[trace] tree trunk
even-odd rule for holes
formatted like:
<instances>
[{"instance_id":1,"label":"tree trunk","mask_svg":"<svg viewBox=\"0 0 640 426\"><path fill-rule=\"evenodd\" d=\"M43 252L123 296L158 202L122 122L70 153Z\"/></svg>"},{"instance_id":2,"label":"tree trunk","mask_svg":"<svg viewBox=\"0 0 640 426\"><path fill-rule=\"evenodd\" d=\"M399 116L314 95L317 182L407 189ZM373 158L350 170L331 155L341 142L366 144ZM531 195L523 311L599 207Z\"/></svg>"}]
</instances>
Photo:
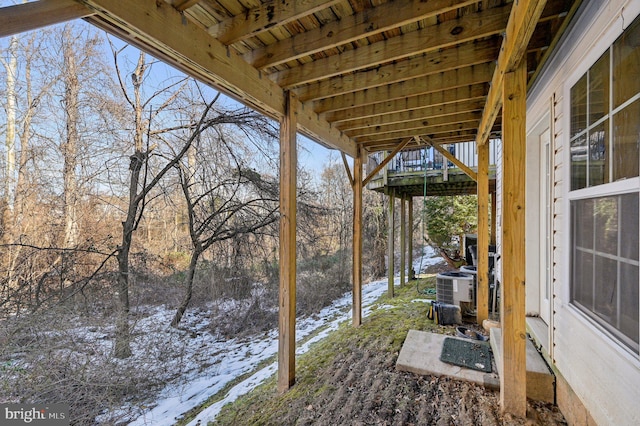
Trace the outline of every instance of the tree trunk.
<instances>
[{"instance_id":1,"label":"tree trunk","mask_svg":"<svg viewBox=\"0 0 640 426\"><path fill-rule=\"evenodd\" d=\"M30 53L33 52L33 37L29 43L28 51L25 60L25 79L26 91L25 95L26 105L26 109L22 123L22 133L20 136L20 152L18 168L18 172L15 195L15 211L13 227L17 236L25 233L25 223L24 216L27 209L27 183L29 179L27 164L31 156L31 151L30 142L32 121L35 114L35 110L37 102L33 96L31 72L32 56Z\"/></svg>"},{"instance_id":2,"label":"tree trunk","mask_svg":"<svg viewBox=\"0 0 640 426\"><path fill-rule=\"evenodd\" d=\"M130 344L129 313L130 306L129 297L130 274L129 261L129 256L141 200L138 195L138 191L140 180L140 175L148 156L143 151L143 145L144 125L142 116L143 110L140 91L146 69L145 56L141 51L136 69L132 75L135 99L133 104L135 121L135 132L134 136L135 152L130 158L130 164L129 201L126 218L122 225L122 242L119 248L117 256L119 269L118 278L118 299L119 303L118 316L116 323L116 335L114 345L114 356L118 358L128 358L131 354Z\"/></svg>"},{"instance_id":3,"label":"tree trunk","mask_svg":"<svg viewBox=\"0 0 640 426\"><path fill-rule=\"evenodd\" d=\"M118 299L119 303L116 321L116 334L114 344L114 349L113 353L115 357L123 359L131 356L129 323L128 321L130 305L129 304L129 265L128 261L129 251L129 246L121 247L117 256L119 271L117 284L118 292Z\"/></svg>"},{"instance_id":4,"label":"tree trunk","mask_svg":"<svg viewBox=\"0 0 640 426\"><path fill-rule=\"evenodd\" d=\"M63 173L64 197L64 226L63 247L68 248L76 247L78 241L77 205L78 199L78 187L76 173L76 169L78 161L78 148L79 136L78 132L79 114L79 96L80 86L77 74L75 52L71 30L71 26L67 26L64 31L63 44L64 66L64 84L65 88L64 101L66 117L66 140L62 148L62 152L64 160Z\"/></svg>"},{"instance_id":5,"label":"tree trunk","mask_svg":"<svg viewBox=\"0 0 640 426\"><path fill-rule=\"evenodd\" d=\"M177 328L189 304L192 297L193 291L193 283L195 275L197 263L199 257L201 253L200 249L194 248L192 254L189 266L186 285L187 285L185 296L180 306L179 306L171 323L172 327Z\"/></svg>"},{"instance_id":6,"label":"tree trunk","mask_svg":"<svg viewBox=\"0 0 640 426\"><path fill-rule=\"evenodd\" d=\"M16 129L16 82L17 70L18 38L15 36L11 36L9 44L9 62L2 61L6 71L6 93L7 97L6 106L6 118L7 122L6 126L5 143L5 189L2 210L2 222L4 231L2 238L4 242L10 242L9 238L13 234L9 231L10 225L13 221L13 217L15 197L15 183L16 151L15 143Z\"/></svg>"}]
</instances>

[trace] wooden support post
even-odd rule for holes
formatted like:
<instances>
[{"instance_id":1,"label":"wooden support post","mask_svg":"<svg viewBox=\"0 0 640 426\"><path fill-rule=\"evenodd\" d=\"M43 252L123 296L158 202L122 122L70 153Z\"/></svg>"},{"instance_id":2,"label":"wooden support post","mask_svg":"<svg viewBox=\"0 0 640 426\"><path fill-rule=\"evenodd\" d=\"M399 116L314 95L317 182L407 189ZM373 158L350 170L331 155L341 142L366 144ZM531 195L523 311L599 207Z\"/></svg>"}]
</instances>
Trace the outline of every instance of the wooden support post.
<instances>
[{"instance_id":1,"label":"wooden support post","mask_svg":"<svg viewBox=\"0 0 640 426\"><path fill-rule=\"evenodd\" d=\"M395 250L394 245L395 241L394 223L395 225L394 202L395 198L394 189L390 187L389 191L388 230L388 297L394 297L394 254Z\"/></svg>"},{"instance_id":2,"label":"wooden support post","mask_svg":"<svg viewBox=\"0 0 640 426\"><path fill-rule=\"evenodd\" d=\"M409 280L415 279L415 276L413 266L413 227L414 223L413 206L413 196L408 195L408 233L407 237L408 241L408 256L409 276Z\"/></svg>"},{"instance_id":3,"label":"wooden support post","mask_svg":"<svg viewBox=\"0 0 640 426\"><path fill-rule=\"evenodd\" d=\"M400 251L401 249L400 258L400 285L403 286L406 282L406 216L406 194L402 193L400 201Z\"/></svg>"},{"instance_id":4,"label":"wooden support post","mask_svg":"<svg viewBox=\"0 0 640 426\"><path fill-rule=\"evenodd\" d=\"M490 244L496 245L496 214L497 208L496 210L497 201L495 188L491 193L491 217L490 240Z\"/></svg>"},{"instance_id":5,"label":"wooden support post","mask_svg":"<svg viewBox=\"0 0 640 426\"><path fill-rule=\"evenodd\" d=\"M478 207L477 217L478 221L477 234L477 289L476 293L477 305L477 323L481 325L483 320L488 319L489 276L488 259L489 231L488 227L489 217L489 207L488 203L489 193L489 178L488 174L489 158L489 144L477 146L478 163L477 182L477 193Z\"/></svg>"},{"instance_id":6,"label":"wooden support post","mask_svg":"<svg viewBox=\"0 0 640 426\"><path fill-rule=\"evenodd\" d=\"M503 366L500 378L500 399L502 411L521 417L526 417L526 349L525 308L525 177L526 155L526 60L522 60L514 71L505 74L503 92L503 164L502 229L502 279L501 315L503 346Z\"/></svg>"},{"instance_id":7,"label":"wooden support post","mask_svg":"<svg viewBox=\"0 0 640 426\"><path fill-rule=\"evenodd\" d=\"M296 118L297 112L295 106L297 102L293 93L287 91L285 98L285 113L280 125L280 234L279 257L280 270L279 291L279 340L278 363L278 391L282 393L288 390L295 382L295 355L296 285L296 199L297 173Z\"/></svg>"},{"instance_id":8,"label":"wooden support post","mask_svg":"<svg viewBox=\"0 0 640 426\"><path fill-rule=\"evenodd\" d=\"M362 204L363 200L363 152L362 148L358 147L356 156L354 160L353 181L353 192L354 196L353 203L353 274L353 316L353 326L356 327L360 326L362 321L362 218L363 208Z\"/></svg>"}]
</instances>

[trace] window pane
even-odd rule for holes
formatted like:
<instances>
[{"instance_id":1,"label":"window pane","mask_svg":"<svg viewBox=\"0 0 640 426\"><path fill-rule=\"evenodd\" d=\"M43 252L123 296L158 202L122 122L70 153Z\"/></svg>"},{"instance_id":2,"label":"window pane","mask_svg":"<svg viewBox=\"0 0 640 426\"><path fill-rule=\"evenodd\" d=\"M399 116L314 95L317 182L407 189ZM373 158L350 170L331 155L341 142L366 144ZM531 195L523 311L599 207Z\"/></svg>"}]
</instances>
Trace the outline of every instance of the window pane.
<instances>
[{"instance_id":1,"label":"window pane","mask_svg":"<svg viewBox=\"0 0 640 426\"><path fill-rule=\"evenodd\" d=\"M637 100L614 115L613 120L613 177L614 181L618 179L636 177L639 175L640 153L640 100ZM640 77L636 76L636 79L640 81Z\"/></svg>"},{"instance_id":2,"label":"window pane","mask_svg":"<svg viewBox=\"0 0 640 426\"><path fill-rule=\"evenodd\" d=\"M618 231L618 197L603 197L595 200L595 245L596 251L613 255L617 255Z\"/></svg>"},{"instance_id":3,"label":"window pane","mask_svg":"<svg viewBox=\"0 0 640 426\"><path fill-rule=\"evenodd\" d=\"M609 182L608 147L609 146L608 139L608 120L606 120L590 130L589 135L589 186L594 186Z\"/></svg>"},{"instance_id":4,"label":"window pane","mask_svg":"<svg viewBox=\"0 0 640 426\"><path fill-rule=\"evenodd\" d=\"M639 226L639 195L637 194L628 194L621 196L621 202L620 206L621 212L620 218L621 224L621 229L620 256L627 259L631 259L637 261L639 260L639 237L640 233Z\"/></svg>"},{"instance_id":5,"label":"window pane","mask_svg":"<svg viewBox=\"0 0 640 426\"><path fill-rule=\"evenodd\" d=\"M586 187L587 161L587 144L586 135L582 135L571 142L571 190L581 189Z\"/></svg>"},{"instance_id":6,"label":"window pane","mask_svg":"<svg viewBox=\"0 0 640 426\"><path fill-rule=\"evenodd\" d=\"M572 300L580 303L590 310L593 309L593 255L591 251L593 248L593 225L594 219L593 212L594 200L579 200L571 202L572 234L573 247L572 266Z\"/></svg>"},{"instance_id":7,"label":"window pane","mask_svg":"<svg viewBox=\"0 0 640 426\"><path fill-rule=\"evenodd\" d=\"M587 75L585 74L571 89L571 114L570 137L572 138L582 131L586 129L587 109Z\"/></svg>"},{"instance_id":8,"label":"window pane","mask_svg":"<svg viewBox=\"0 0 640 426\"><path fill-rule=\"evenodd\" d=\"M609 112L609 71L610 67L609 50L603 55L592 67L589 71L589 125L597 121Z\"/></svg>"},{"instance_id":9,"label":"window pane","mask_svg":"<svg viewBox=\"0 0 640 426\"><path fill-rule=\"evenodd\" d=\"M636 351L639 341L639 292L638 279L639 270L637 266L626 264L621 264L621 286L620 324L620 331L626 336L636 343Z\"/></svg>"},{"instance_id":10,"label":"window pane","mask_svg":"<svg viewBox=\"0 0 640 426\"><path fill-rule=\"evenodd\" d=\"M590 310L593 310L593 254L577 250L576 249L574 257L574 264L572 282L572 300L580 303Z\"/></svg>"},{"instance_id":11,"label":"window pane","mask_svg":"<svg viewBox=\"0 0 640 426\"><path fill-rule=\"evenodd\" d=\"M640 92L640 79L637 72L640 68L640 16L629 26L613 45L613 100L615 109L636 94Z\"/></svg>"},{"instance_id":12,"label":"window pane","mask_svg":"<svg viewBox=\"0 0 640 426\"><path fill-rule=\"evenodd\" d=\"M616 327L617 313L617 261L600 256L596 256L595 263L595 312L607 323Z\"/></svg>"},{"instance_id":13,"label":"window pane","mask_svg":"<svg viewBox=\"0 0 640 426\"><path fill-rule=\"evenodd\" d=\"M593 211L594 201L589 199L587 200L582 200L572 203L573 210L572 221L574 228L574 245L581 248L593 249L594 231L593 229L594 215Z\"/></svg>"}]
</instances>

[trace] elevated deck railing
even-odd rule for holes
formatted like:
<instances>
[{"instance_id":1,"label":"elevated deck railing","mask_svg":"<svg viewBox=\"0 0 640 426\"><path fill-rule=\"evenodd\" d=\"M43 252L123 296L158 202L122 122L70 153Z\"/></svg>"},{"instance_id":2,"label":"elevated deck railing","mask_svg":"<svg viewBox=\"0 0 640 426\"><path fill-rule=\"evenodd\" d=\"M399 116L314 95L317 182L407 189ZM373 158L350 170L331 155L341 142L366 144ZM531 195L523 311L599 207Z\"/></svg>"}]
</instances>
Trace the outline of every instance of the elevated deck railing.
<instances>
[{"instance_id":1,"label":"elevated deck railing","mask_svg":"<svg viewBox=\"0 0 640 426\"><path fill-rule=\"evenodd\" d=\"M386 166L388 175L395 174L405 174L417 172L459 169L454 164L445 158L442 154L432 147L424 147L422 148L412 149L399 152ZM467 166L472 169L477 170L477 154L474 142L461 143L445 145L443 147L449 151L454 157ZM367 174L371 173L383 160L387 154L386 152L377 152L369 156L367 167ZM495 166L497 157L497 147L500 140L491 140L489 148L489 166ZM383 172L381 171L378 176L382 176Z\"/></svg>"}]
</instances>

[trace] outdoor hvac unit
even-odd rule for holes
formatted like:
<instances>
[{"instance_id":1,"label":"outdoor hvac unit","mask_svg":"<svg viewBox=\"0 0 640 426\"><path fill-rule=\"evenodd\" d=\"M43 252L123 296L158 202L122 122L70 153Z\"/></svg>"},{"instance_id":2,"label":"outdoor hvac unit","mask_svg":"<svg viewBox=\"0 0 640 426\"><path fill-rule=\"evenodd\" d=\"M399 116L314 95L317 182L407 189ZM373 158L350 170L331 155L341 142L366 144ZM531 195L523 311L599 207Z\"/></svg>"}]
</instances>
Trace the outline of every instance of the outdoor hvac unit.
<instances>
[{"instance_id":1,"label":"outdoor hvac unit","mask_svg":"<svg viewBox=\"0 0 640 426\"><path fill-rule=\"evenodd\" d=\"M461 302L473 302L473 276L459 272L454 271L437 274L436 279L436 298L438 302L457 305Z\"/></svg>"}]
</instances>

